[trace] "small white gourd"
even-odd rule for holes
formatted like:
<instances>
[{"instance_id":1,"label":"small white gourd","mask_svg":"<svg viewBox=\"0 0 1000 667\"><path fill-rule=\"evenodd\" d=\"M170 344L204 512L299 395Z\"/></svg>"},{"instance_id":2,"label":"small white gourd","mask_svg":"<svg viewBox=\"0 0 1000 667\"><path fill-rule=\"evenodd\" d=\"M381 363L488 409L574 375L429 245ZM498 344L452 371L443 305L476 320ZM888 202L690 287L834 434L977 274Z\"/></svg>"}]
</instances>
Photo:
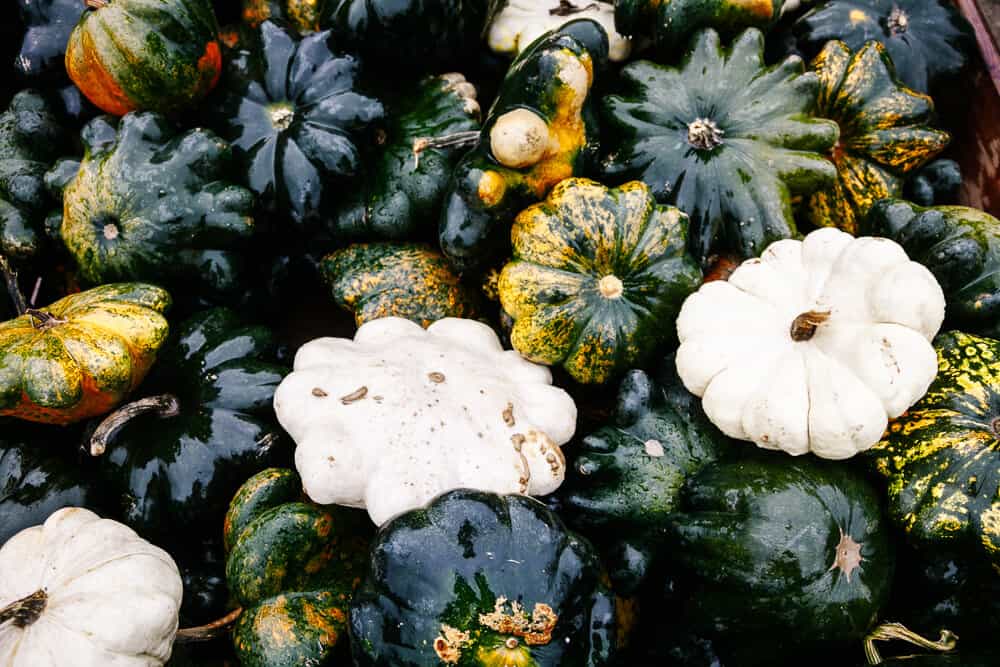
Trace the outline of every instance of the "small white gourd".
<instances>
[{"instance_id":1,"label":"small white gourd","mask_svg":"<svg viewBox=\"0 0 1000 667\"><path fill-rule=\"evenodd\" d=\"M557 0L508 0L505 6L496 16L490 25L487 38L489 47L495 52L515 56L544 33L557 29L569 21L580 19L591 19L602 26L609 38L609 59L614 62L624 61L630 55L631 41L617 32L615 26L613 3L606 0L575 0L568 2Z\"/></svg>"}]
</instances>

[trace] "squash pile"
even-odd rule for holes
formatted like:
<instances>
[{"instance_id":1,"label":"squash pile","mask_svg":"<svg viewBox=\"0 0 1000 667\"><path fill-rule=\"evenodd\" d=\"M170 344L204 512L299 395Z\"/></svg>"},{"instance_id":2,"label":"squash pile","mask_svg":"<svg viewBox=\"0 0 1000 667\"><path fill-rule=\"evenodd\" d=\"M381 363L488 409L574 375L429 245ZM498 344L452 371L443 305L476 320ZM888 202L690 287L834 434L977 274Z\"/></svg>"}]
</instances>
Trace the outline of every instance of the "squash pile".
<instances>
[{"instance_id":1,"label":"squash pile","mask_svg":"<svg viewBox=\"0 0 1000 667\"><path fill-rule=\"evenodd\" d=\"M957 90L980 65L970 24L949 0L20 0L7 21L0 108L0 667L311 667L613 667L801 665L993 665L1000 618L1000 219L955 161L968 138Z\"/></svg>"}]
</instances>

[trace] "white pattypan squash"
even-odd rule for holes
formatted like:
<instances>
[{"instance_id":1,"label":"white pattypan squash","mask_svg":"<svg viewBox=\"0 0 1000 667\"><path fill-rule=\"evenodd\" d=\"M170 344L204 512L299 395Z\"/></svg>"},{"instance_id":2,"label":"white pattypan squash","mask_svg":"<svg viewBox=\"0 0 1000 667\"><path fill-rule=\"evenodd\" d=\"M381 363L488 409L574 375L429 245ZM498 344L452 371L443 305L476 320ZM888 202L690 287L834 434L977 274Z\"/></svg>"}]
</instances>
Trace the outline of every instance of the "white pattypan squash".
<instances>
[{"instance_id":1,"label":"white pattypan squash","mask_svg":"<svg viewBox=\"0 0 1000 667\"><path fill-rule=\"evenodd\" d=\"M881 438L889 419L900 415L924 395L937 372L936 354L930 342L942 324L945 306L942 290L928 269L910 260L900 246L891 240L871 237L855 238L832 227L810 233L803 241L783 240L770 245L759 258L746 261L724 282L708 282L686 300L676 323L681 344L675 357L679 375L690 392L702 397L704 410L712 422L727 435L795 455L810 452L828 459L845 459L873 446Z\"/></svg>"},{"instance_id":2,"label":"white pattypan squash","mask_svg":"<svg viewBox=\"0 0 1000 667\"><path fill-rule=\"evenodd\" d=\"M591 19L602 26L609 38L609 60L616 62L625 61L631 50L631 41L615 31L614 6L612 2L591 0L574 0L570 3L563 0L507 0L506 5L492 20L488 33L488 43L493 52L515 56L544 33L557 29L569 21L580 19Z\"/></svg>"},{"instance_id":3,"label":"white pattypan squash","mask_svg":"<svg viewBox=\"0 0 1000 667\"><path fill-rule=\"evenodd\" d=\"M166 552L142 539L131 528L81 508L64 508L53 513L43 524L20 531L0 549L0 667L142 667L163 665L169 658L177 628L183 586L176 564Z\"/></svg>"},{"instance_id":4,"label":"white pattypan squash","mask_svg":"<svg viewBox=\"0 0 1000 667\"><path fill-rule=\"evenodd\" d=\"M306 344L296 354L293 373L285 378L275 393L274 406L280 423L297 443L295 461L307 495L316 502L366 508L377 525L400 513L423 505L440 493L460 487L499 493L546 494L555 490L564 478L565 460L560 447L574 435L577 409L567 392L552 386L549 369L524 360L516 351L504 351L494 331L478 321L450 318L437 321L426 329L400 317L369 321L357 330L354 339L322 338Z\"/></svg>"}]
</instances>

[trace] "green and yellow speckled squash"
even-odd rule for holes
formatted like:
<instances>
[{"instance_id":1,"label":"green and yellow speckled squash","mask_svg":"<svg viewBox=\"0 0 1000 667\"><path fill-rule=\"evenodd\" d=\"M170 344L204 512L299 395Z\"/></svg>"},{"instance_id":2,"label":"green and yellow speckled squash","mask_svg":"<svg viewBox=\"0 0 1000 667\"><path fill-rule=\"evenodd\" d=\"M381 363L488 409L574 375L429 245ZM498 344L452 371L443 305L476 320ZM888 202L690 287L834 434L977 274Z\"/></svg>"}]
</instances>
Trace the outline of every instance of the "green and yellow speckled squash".
<instances>
[{"instance_id":1,"label":"green and yellow speckled squash","mask_svg":"<svg viewBox=\"0 0 1000 667\"><path fill-rule=\"evenodd\" d=\"M517 218L512 230L513 259L500 274L498 289L503 310L515 320L510 342L527 359L551 365L560 364L580 383L603 383L644 359L674 330L672 324L683 300L701 284L701 271L687 252L687 217L676 208L657 205L648 186L636 180L613 190L588 179L566 179L553 189L546 201L526 209Z\"/></svg>"},{"instance_id":2,"label":"green and yellow speckled squash","mask_svg":"<svg viewBox=\"0 0 1000 667\"><path fill-rule=\"evenodd\" d=\"M503 256L509 247L509 224L518 211L544 198L557 182L582 173L585 166L597 156L597 129L589 95L598 66L607 60L608 46L607 35L597 23L586 19L575 21L540 38L515 59L485 120L478 145L457 164L445 198L439 226L439 239L443 252L459 270L478 269Z\"/></svg>"},{"instance_id":3,"label":"green and yellow speckled squash","mask_svg":"<svg viewBox=\"0 0 1000 667\"><path fill-rule=\"evenodd\" d=\"M891 60L879 42L869 42L855 53L844 43L835 41L827 44L811 65L819 77L821 84L817 105L817 115L836 121L840 128L840 138L830 155L837 168L837 180L833 185L815 192L806 203L809 221L818 226L834 226L856 235L859 225L873 204L880 199L901 196L906 174L922 166L945 148L950 140L949 133L928 126L935 109L930 97L904 87L896 78Z\"/></svg>"},{"instance_id":4,"label":"green and yellow speckled squash","mask_svg":"<svg viewBox=\"0 0 1000 667\"><path fill-rule=\"evenodd\" d=\"M204 96L216 85L221 71L222 57L218 37L219 29L210 0L81 0L88 9L70 35L66 50L66 68L72 80L96 106L108 113L120 116L134 110L149 110L170 113L186 108Z\"/></svg>"},{"instance_id":5,"label":"green and yellow speckled squash","mask_svg":"<svg viewBox=\"0 0 1000 667\"><path fill-rule=\"evenodd\" d=\"M242 608L233 631L233 644L243 667L279 667L326 664L333 656L346 651L347 606L367 563L368 540L359 527L368 525L366 516L355 523L352 510L320 507L303 501L301 482L293 470L267 469L250 478L235 495L225 521L223 539L229 551L225 573L232 597Z\"/></svg>"},{"instance_id":6,"label":"green and yellow speckled squash","mask_svg":"<svg viewBox=\"0 0 1000 667\"><path fill-rule=\"evenodd\" d=\"M940 335L935 341L940 371L925 397L902 416L892 421L883 440L869 452L875 467L887 479L890 516L918 548L938 552L945 551L962 552L970 563L978 562L1000 567L1000 493L998 487L1000 464L1000 341L955 331Z\"/></svg>"},{"instance_id":7,"label":"green and yellow speckled squash","mask_svg":"<svg viewBox=\"0 0 1000 667\"><path fill-rule=\"evenodd\" d=\"M462 284L445 258L428 246L416 244L398 244L380 243L353 245L335 252L322 259L321 272L331 291L334 299L341 307L354 312L357 325L383 317L403 317L427 327L433 322L447 317L474 318L478 310L478 298L476 293Z\"/></svg>"},{"instance_id":8,"label":"green and yellow speckled squash","mask_svg":"<svg viewBox=\"0 0 1000 667\"><path fill-rule=\"evenodd\" d=\"M325 13L332 0L243 0L243 9L242 13L243 21L248 25L255 28L268 19L285 21L301 34L305 34L320 31L323 26Z\"/></svg>"},{"instance_id":9,"label":"green and yellow speckled squash","mask_svg":"<svg viewBox=\"0 0 1000 667\"><path fill-rule=\"evenodd\" d=\"M784 0L617 0L615 4L616 25L623 33L631 35L651 35L658 49L668 53L683 47L690 35L703 28L712 28L727 36L734 36L747 27L754 27L766 31L778 20Z\"/></svg>"},{"instance_id":10,"label":"green and yellow speckled squash","mask_svg":"<svg viewBox=\"0 0 1000 667\"><path fill-rule=\"evenodd\" d=\"M163 314L171 304L169 294L159 287L136 283L106 285L64 298L41 310L30 310L15 319L0 324L0 415L45 423L66 424L108 412L136 388L152 364L168 333L168 324Z\"/></svg>"}]
</instances>

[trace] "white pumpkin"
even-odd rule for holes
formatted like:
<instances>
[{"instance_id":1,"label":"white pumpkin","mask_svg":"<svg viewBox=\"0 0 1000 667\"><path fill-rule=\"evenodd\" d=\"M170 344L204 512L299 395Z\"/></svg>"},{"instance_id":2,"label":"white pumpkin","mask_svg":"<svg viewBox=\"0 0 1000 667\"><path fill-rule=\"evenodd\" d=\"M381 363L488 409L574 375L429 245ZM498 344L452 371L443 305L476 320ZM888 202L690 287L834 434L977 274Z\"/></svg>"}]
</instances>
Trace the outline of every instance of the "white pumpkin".
<instances>
[{"instance_id":1,"label":"white pumpkin","mask_svg":"<svg viewBox=\"0 0 1000 667\"><path fill-rule=\"evenodd\" d=\"M540 36L570 21L584 18L593 20L603 27L609 38L609 57L611 61L618 62L626 60L631 50L631 41L615 31L614 8L613 2L590 0L575 0L567 5L559 0L507 0L506 5L493 19L488 32L488 43L493 52L515 56Z\"/></svg>"},{"instance_id":2,"label":"white pumpkin","mask_svg":"<svg viewBox=\"0 0 1000 667\"><path fill-rule=\"evenodd\" d=\"M529 362L513 351L504 351L493 329L477 321L453 318L439 320L426 329L401 317L372 320L358 329L354 339L324 338L309 342L297 351L293 372L283 380L275 394L274 405L280 423L297 443L295 461L308 497L319 503L365 508L376 525L398 514L421 506L439 494L459 487L500 493L545 494L554 491L564 479L565 460L560 447L574 435L577 409L567 392L552 386L549 369Z\"/></svg>"},{"instance_id":3,"label":"white pumpkin","mask_svg":"<svg viewBox=\"0 0 1000 667\"><path fill-rule=\"evenodd\" d=\"M941 288L926 267L909 260L902 248L892 240L869 237L855 238L831 227L810 233L803 241L783 240L770 245L759 259L746 260L725 282L708 282L686 300L676 323L680 344L676 358L678 373L689 391L703 398L703 408L712 422L730 437L752 441L761 447L799 455L811 451L822 458L845 459L871 447L881 438L889 419L898 416L925 394L938 369L931 341L943 322L945 303Z\"/></svg>"},{"instance_id":4,"label":"white pumpkin","mask_svg":"<svg viewBox=\"0 0 1000 667\"><path fill-rule=\"evenodd\" d=\"M169 658L177 628L183 585L175 563L166 552L142 539L130 528L81 508L64 508L53 513L43 524L20 531L0 548L0 611L0 667L131 667L163 665Z\"/></svg>"}]
</instances>

